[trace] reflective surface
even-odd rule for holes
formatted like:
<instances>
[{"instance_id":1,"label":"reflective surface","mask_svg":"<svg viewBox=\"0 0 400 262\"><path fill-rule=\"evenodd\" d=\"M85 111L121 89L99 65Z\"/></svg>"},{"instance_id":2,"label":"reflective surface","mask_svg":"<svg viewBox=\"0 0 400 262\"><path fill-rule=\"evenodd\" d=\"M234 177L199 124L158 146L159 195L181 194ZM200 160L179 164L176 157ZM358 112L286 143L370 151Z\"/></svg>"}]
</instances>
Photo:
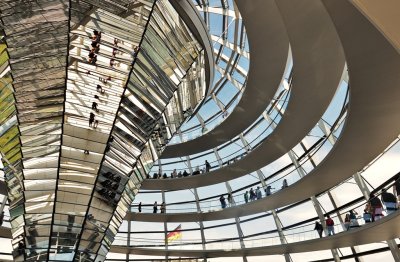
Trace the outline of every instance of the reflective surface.
<instances>
[{"instance_id":1,"label":"reflective surface","mask_svg":"<svg viewBox=\"0 0 400 262\"><path fill-rule=\"evenodd\" d=\"M2 77L1 95L6 111L1 112L2 121L10 121L7 126L2 124L1 145L7 182L10 189L10 212L13 231L14 255L17 260L78 261L100 261L104 260L120 224L142 181L164 147L191 110L204 96L204 54L200 45L167 0L134 2L121 4L102 1L46 1L13 5L13 1L3 2L0 6L11 70L8 77ZM3 43L1 52L7 47ZM34 12L24 12L25 8Z\"/></svg>"}]
</instances>

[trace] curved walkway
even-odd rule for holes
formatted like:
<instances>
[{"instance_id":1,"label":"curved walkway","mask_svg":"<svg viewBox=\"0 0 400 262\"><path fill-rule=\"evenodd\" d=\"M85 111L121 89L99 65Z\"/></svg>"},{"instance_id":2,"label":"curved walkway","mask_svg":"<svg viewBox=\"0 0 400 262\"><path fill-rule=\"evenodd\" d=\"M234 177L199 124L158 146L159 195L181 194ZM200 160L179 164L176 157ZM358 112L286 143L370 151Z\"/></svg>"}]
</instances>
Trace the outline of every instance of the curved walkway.
<instances>
[{"instance_id":1,"label":"curved walkway","mask_svg":"<svg viewBox=\"0 0 400 262\"><path fill-rule=\"evenodd\" d=\"M141 189L152 189L173 190L200 187L227 181L247 174L263 167L277 159L289 151L301 141L320 119L330 103L339 85L344 67L344 54L334 26L328 14L320 1L313 1L301 0L292 5L283 1L278 1L278 5L284 19L291 44L294 64L291 97L284 116L274 131L265 140L262 144L241 160L233 164L205 174L181 178L158 180L144 180ZM238 4L239 8L249 5L239 0ZM258 53L254 51L253 56L257 57ZM298 10L305 10L299 13Z\"/></svg>"},{"instance_id":2,"label":"curved walkway","mask_svg":"<svg viewBox=\"0 0 400 262\"><path fill-rule=\"evenodd\" d=\"M273 97L282 79L285 70L289 48L289 41L287 37L285 28L276 5L274 1L257 0L253 0L251 5L238 2L238 6L245 25L249 41L250 49L251 54L258 54L251 56L248 78L246 87L241 99L231 114L221 124L211 131L201 137L182 143L167 146L161 156L163 158L169 158L193 154L207 150L217 146L230 140L251 125L263 112Z\"/></svg>"},{"instance_id":3,"label":"curved walkway","mask_svg":"<svg viewBox=\"0 0 400 262\"><path fill-rule=\"evenodd\" d=\"M230 257L251 256L270 255L290 253L307 252L355 246L397 238L400 234L400 227L398 226L400 222L400 212L398 211L378 221L364 225L359 228L355 228L345 232L339 233L333 236L320 238L287 244L250 248L235 249L193 250L171 250L148 248L137 248L118 246L112 246L110 252L128 254L142 255L163 256L202 257Z\"/></svg>"}]
</instances>

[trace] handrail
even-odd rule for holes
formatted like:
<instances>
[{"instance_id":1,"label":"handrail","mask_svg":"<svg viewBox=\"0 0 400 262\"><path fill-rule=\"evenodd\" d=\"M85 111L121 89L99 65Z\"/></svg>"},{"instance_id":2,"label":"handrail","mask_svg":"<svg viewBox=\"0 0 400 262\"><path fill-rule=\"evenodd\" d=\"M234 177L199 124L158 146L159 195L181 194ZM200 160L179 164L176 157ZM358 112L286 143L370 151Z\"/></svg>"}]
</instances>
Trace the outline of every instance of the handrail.
<instances>
[{"instance_id":1,"label":"handrail","mask_svg":"<svg viewBox=\"0 0 400 262\"><path fill-rule=\"evenodd\" d=\"M359 209L360 208L367 204L371 200L363 201L356 206L349 209L347 205L342 206L337 210L344 210L338 214L333 215L331 218L335 220L336 224L335 229L336 232L343 232L344 229L340 230L339 227L344 228L344 225L340 223L338 217L347 213L351 210ZM395 183L400 181L400 172L388 180L382 183L380 187L372 192L375 198L379 197L382 193L378 191L385 189L386 190L392 187ZM315 231L314 233L314 229L309 229L305 230L304 228L315 225L315 221L319 218L318 217L313 219L313 221L293 227L289 226L282 231L293 231L297 230L302 229L302 233L308 233L313 232L312 235L318 236ZM280 240L279 236L266 237L258 238L253 238L256 234L258 236L277 232L277 230L273 230L271 231L266 231L266 233L257 233L252 235L242 236L246 244L246 238L252 238L250 241L259 240L263 240L276 239L280 245ZM170 244L167 246L197 245L202 245L202 241L200 239L196 242L192 239L182 241L178 244ZM235 241L235 243L241 239L238 237L236 238L212 239L207 239L206 244L212 243L223 242L231 242ZM135 245L131 247L164 247L164 240L159 240L161 244L155 245ZM285 233L285 237L291 237L298 236L299 233ZM148 238L137 238L142 242L147 240L151 242L156 239ZM362 220L363 219L360 215L357 219L359 225L363 225ZM116 241L124 240L124 237L118 236L117 234ZM325 215L332 214L336 213L336 210L325 213ZM352 207L355 203L350 203ZM131 237L130 240L136 239ZM360 201L363 199L361 196Z\"/></svg>"}]
</instances>

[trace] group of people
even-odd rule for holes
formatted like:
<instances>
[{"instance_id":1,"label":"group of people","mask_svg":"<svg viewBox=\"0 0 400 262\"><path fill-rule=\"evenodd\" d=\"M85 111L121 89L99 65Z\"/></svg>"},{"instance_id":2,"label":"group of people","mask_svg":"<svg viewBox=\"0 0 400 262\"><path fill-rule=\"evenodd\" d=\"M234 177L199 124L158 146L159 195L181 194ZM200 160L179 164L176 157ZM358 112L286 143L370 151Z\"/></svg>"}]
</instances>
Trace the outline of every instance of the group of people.
<instances>
[{"instance_id":1,"label":"group of people","mask_svg":"<svg viewBox=\"0 0 400 262\"><path fill-rule=\"evenodd\" d=\"M161 205L159 205L158 204L156 200L153 205L153 213L158 213L158 206L161 206L160 207L160 213L165 213L166 211L166 203L164 202L161 203ZM142 211L142 203L141 201L138 205L138 212L141 213Z\"/></svg>"},{"instance_id":2,"label":"group of people","mask_svg":"<svg viewBox=\"0 0 400 262\"><path fill-rule=\"evenodd\" d=\"M101 181L100 184L102 188L98 190L98 193L105 198L109 200L114 201L117 194L116 192L120 186L121 178L119 175L113 173L108 171L109 172L102 173L102 176L104 176L105 180ZM112 139L109 140L112 141Z\"/></svg>"},{"instance_id":3,"label":"group of people","mask_svg":"<svg viewBox=\"0 0 400 262\"><path fill-rule=\"evenodd\" d=\"M254 189L252 188L244 193L244 199L245 203L249 203L247 202L257 200L262 198L262 193L260 187L258 186L256 190L252 190Z\"/></svg>"},{"instance_id":4,"label":"group of people","mask_svg":"<svg viewBox=\"0 0 400 262\"><path fill-rule=\"evenodd\" d=\"M95 65L97 61L97 54L99 53L100 49L101 36L101 32L97 31L98 30L93 30L93 34L91 38L92 40L91 47L92 47L88 55L88 62L91 64ZM91 107L94 112L90 112L89 119L89 127L94 127L92 128L96 129L99 123L98 119L96 119L96 115L95 112L99 114L98 104L97 100L100 100L99 96L95 95L94 97L96 100L92 102L92 107ZM105 91L99 83L96 87L97 92L101 93L99 94L103 94L106 92ZM102 79L102 77L99 77L100 82ZM90 70L86 73L90 74Z\"/></svg>"},{"instance_id":5,"label":"group of people","mask_svg":"<svg viewBox=\"0 0 400 262\"><path fill-rule=\"evenodd\" d=\"M243 195L245 203L248 203L249 201L253 201L261 199L263 196L260 186L258 186L254 191L253 188L251 188L243 194ZM220 196L219 200L221 204L221 208L225 208L228 206L232 206L234 202L233 197L231 193L228 193L226 199L224 195ZM271 185L267 185L264 189L265 193L265 196L268 196L272 194L272 189ZM283 179L281 189L288 187L288 184L287 179Z\"/></svg>"},{"instance_id":6,"label":"group of people","mask_svg":"<svg viewBox=\"0 0 400 262\"><path fill-rule=\"evenodd\" d=\"M384 217L383 211L385 206L386 214L388 215L396 211L399 208L398 199L394 194L388 192L384 189L381 193L381 199L377 196L371 193L369 200L366 205L363 212L362 218L366 224L379 220ZM360 226L357 217L358 213L354 210L350 210L349 212L345 214L343 222L344 230L348 231L352 228ZM335 233L334 226L335 224L332 218L328 214L325 223L326 227L328 236L334 235ZM314 229L318 232L319 236L321 239L324 228L320 222L316 221Z\"/></svg>"},{"instance_id":7,"label":"group of people","mask_svg":"<svg viewBox=\"0 0 400 262\"><path fill-rule=\"evenodd\" d=\"M175 168L171 173L169 177L166 173L162 174L160 173L162 172L156 173L154 173L152 177L153 179L161 179L174 178L178 178L190 176L192 175L193 176L209 172L211 168L211 166L210 164L206 159L205 164L205 168L201 169L200 169L198 165L192 173L187 172L186 170L177 172L177 171ZM148 173L147 178L150 179L151 177Z\"/></svg>"},{"instance_id":8,"label":"group of people","mask_svg":"<svg viewBox=\"0 0 400 262\"><path fill-rule=\"evenodd\" d=\"M221 195L219 199L219 200L221 204L221 208L223 209L227 207L227 203L229 206L230 207L234 205L234 201L233 197L231 193L228 193L226 199L224 195Z\"/></svg>"},{"instance_id":9,"label":"group of people","mask_svg":"<svg viewBox=\"0 0 400 262\"><path fill-rule=\"evenodd\" d=\"M99 53L100 47L101 36L101 32L97 31L98 30L93 30L93 34L91 38L92 40L91 47L92 47L88 55L88 62L91 64L95 65L97 61L97 54Z\"/></svg>"},{"instance_id":10,"label":"group of people","mask_svg":"<svg viewBox=\"0 0 400 262\"><path fill-rule=\"evenodd\" d=\"M99 53L102 33L96 30L93 30L93 34L91 37L92 42L91 44L91 48L88 55L88 62L93 65L96 65L97 59L97 54ZM92 101L92 105L91 107L94 112L90 112L89 117L89 127L97 128L99 122L96 118L96 114L94 113L99 113L98 102L101 98L97 95L94 95L95 101ZM113 46L112 57L109 63L110 67L113 67L118 64L116 61L116 56L118 53L118 48L119 40L115 38ZM107 82L111 80L111 76L100 76L99 81L103 84L107 84ZM134 46L134 50L132 53L132 65L137 54L139 50L139 46ZM96 87L97 92L102 95L105 94L105 90L103 88L99 83ZM91 74L91 72L87 70L87 74Z\"/></svg>"},{"instance_id":11,"label":"group of people","mask_svg":"<svg viewBox=\"0 0 400 262\"><path fill-rule=\"evenodd\" d=\"M250 201L258 200L262 198L263 197L262 192L260 187L258 186L255 191L252 187L249 191L246 191L243 196L245 203L248 203ZM272 194L272 189L276 189L271 187L271 186L272 185L268 185L264 188L265 196L268 196ZM283 178L281 190L289 186L288 185L287 179L284 179Z\"/></svg>"}]
</instances>

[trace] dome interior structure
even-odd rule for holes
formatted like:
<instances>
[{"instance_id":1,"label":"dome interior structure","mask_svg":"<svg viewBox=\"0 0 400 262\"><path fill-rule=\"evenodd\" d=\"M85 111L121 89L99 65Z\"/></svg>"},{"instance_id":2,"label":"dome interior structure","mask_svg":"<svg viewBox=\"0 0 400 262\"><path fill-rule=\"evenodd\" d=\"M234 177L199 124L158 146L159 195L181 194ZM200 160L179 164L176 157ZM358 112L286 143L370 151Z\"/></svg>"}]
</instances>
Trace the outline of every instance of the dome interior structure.
<instances>
[{"instance_id":1,"label":"dome interior structure","mask_svg":"<svg viewBox=\"0 0 400 262\"><path fill-rule=\"evenodd\" d=\"M400 156L400 15L400 2L396 0L152 0L2 0L0 7L0 261L54 261L99 262L103 261L250 262L400 261L400 168L398 160Z\"/></svg>"}]
</instances>

